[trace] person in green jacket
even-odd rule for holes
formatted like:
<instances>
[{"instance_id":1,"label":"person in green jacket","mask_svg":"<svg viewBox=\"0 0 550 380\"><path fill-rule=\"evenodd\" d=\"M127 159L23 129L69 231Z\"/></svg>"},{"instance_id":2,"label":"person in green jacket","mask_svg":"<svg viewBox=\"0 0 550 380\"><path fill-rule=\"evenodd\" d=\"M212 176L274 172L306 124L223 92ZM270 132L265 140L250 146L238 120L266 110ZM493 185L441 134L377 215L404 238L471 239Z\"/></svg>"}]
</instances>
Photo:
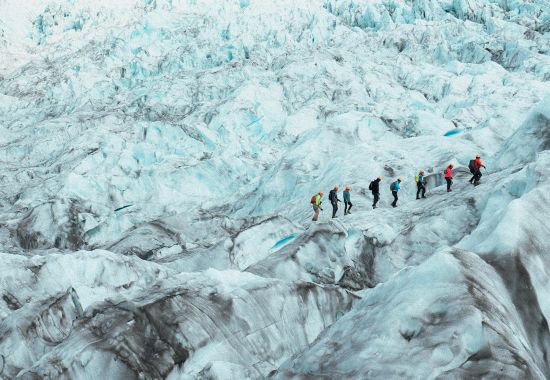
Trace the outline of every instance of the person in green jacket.
<instances>
[{"instance_id":1,"label":"person in green jacket","mask_svg":"<svg viewBox=\"0 0 550 380\"><path fill-rule=\"evenodd\" d=\"M425 174L424 170L420 170L417 176L416 175L417 190L416 199L420 199L420 193L422 196L422 198L426 198L425 194L426 192L426 185Z\"/></svg>"},{"instance_id":2,"label":"person in green jacket","mask_svg":"<svg viewBox=\"0 0 550 380\"><path fill-rule=\"evenodd\" d=\"M314 214L312 220L316 222L318 219L319 214L319 210L323 211L322 210L321 206L322 202L322 198L324 194L323 192L318 193L312 197L311 202L313 208Z\"/></svg>"}]
</instances>

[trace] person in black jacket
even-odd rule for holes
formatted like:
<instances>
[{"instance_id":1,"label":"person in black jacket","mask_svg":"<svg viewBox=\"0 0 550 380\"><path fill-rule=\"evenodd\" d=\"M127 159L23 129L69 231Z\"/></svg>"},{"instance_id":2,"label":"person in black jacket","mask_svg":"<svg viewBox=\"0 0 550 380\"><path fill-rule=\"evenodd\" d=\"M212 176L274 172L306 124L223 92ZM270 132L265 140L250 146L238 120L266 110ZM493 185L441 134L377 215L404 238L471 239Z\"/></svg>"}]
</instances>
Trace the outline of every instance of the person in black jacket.
<instances>
[{"instance_id":1,"label":"person in black jacket","mask_svg":"<svg viewBox=\"0 0 550 380\"><path fill-rule=\"evenodd\" d=\"M375 209L380 197L379 186L379 185L381 181L381 177L380 176L373 180L369 186L369 190L372 192L374 199L372 207Z\"/></svg>"},{"instance_id":2,"label":"person in black jacket","mask_svg":"<svg viewBox=\"0 0 550 380\"><path fill-rule=\"evenodd\" d=\"M331 203L333 210L332 218L336 218L336 213L338 209L338 202L341 202L340 198L339 200L337 194L339 187L335 185L334 189L329 192L329 200Z\"/></svg>"}]
</instances>

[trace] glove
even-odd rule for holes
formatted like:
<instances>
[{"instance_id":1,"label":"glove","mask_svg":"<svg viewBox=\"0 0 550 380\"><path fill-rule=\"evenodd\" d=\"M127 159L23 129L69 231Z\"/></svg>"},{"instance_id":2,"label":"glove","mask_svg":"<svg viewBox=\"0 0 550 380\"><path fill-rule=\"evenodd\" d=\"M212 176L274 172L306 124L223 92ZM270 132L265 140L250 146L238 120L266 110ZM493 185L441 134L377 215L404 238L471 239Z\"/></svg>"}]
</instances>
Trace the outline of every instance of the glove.
<instances>
[{"instance_id":1,"label":"glove","mask_svg":"<svg viewBox=\"0 0 550 380\"><path fill-rule=\"evenodd\" d=\"M324 210L320 207L319 207L322 212Z\"/></svg>"}]
</instances>

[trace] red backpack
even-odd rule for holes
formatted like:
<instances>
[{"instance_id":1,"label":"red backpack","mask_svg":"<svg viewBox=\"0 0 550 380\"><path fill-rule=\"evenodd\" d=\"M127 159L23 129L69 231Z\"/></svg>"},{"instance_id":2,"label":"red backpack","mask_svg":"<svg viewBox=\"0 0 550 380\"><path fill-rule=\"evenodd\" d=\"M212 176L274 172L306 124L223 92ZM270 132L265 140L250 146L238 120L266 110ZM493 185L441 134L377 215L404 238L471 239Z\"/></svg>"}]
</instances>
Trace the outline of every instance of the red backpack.
<instances>
[{"instance_id":1,"label":"red backpack","mask_svg":"<svg viewBox=\"0 0 550 380\"><path fill-rule=\"evenodd\" d=\"M312 196L311 200L311 204L315 204L316 203L316 199L318 194L314 194L316 195Z\"/></svg>"}]
</instances>

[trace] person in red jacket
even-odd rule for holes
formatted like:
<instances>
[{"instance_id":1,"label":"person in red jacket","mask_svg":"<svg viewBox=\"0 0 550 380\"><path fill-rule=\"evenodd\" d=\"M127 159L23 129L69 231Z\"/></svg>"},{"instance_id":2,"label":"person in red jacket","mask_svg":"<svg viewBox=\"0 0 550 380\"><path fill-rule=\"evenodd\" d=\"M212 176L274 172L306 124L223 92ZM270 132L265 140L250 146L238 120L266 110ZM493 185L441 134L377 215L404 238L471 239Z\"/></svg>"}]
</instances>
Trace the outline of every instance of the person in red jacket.
<instances>
[{"instance_id":1,"label":"person in red jacket","mask_svg":"<svg viewBox=\"0 0 550 380\"><path fill-rule=\"evenodd\" d=\"M472 179L473 181L474 186L480 185L479 184L481 176L482 178L481 167L486 168L481 159L479 153L477 156L476 154L476 158L474 161L474 175Z\"/></svg>"},{"instance_id":2,"label":"person in red jacket","mask_svg":"<svg viewBox=\"0 0 550 380\"><path fill-rule=\"evenodd\" d=\"M452 191L451 187L453 183L452 178L453 180L453 174L452 170L454 166L453 164L449 164L444 173L446 182L447 182L447 192L451 192Z\"/></svg>"}]
</instances>

